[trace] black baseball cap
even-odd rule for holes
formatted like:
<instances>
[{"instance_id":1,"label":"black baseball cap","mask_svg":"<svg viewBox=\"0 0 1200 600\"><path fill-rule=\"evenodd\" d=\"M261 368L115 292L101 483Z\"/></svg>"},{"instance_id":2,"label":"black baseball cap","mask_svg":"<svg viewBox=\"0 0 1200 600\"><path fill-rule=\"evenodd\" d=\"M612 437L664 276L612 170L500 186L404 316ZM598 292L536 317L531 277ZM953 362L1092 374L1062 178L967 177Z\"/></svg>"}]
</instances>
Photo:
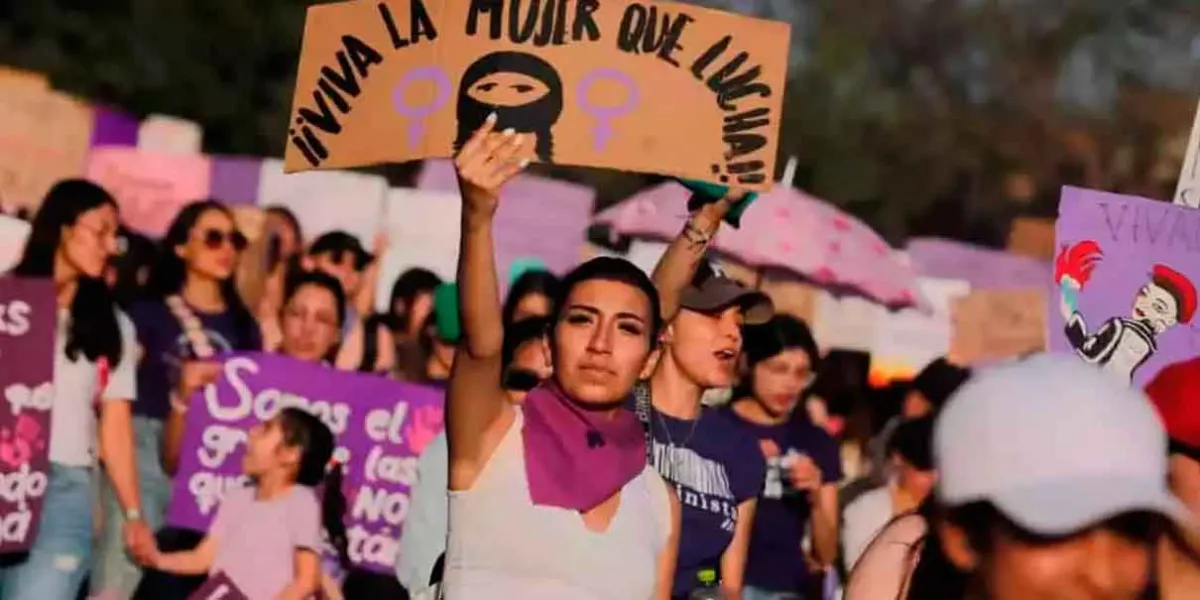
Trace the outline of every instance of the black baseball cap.
<instances>
[{"instance_id":1,"label":"black baseball cap","mask_svg":"<svg viewBox=\"0 0 1200 600\"><path fill-rule=\"evenodd\" d=\"M774 313L773 303L768 296L750 288L727 276L708 260L703 260L700 265L692 281L683 291L681 298L681 307L706 314L721 312L732 306L738 306L743 310L744 322L748 325L760 325L770 320Z\"/></svg>"}]
</instances>

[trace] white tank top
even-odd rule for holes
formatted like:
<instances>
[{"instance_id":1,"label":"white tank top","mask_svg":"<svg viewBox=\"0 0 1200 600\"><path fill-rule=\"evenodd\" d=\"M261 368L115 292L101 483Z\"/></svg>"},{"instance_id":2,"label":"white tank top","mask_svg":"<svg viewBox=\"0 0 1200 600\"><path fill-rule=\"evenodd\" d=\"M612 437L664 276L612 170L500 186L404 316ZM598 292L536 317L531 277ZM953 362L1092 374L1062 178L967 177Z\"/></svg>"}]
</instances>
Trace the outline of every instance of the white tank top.
<instances>
[{"instance_id":1,"label":"white tank top","mask_svg":"<svg viewBox=\"0 0 1200 600\"><path fill-rule=\"evenodd\" d=\"M499 598L529 600L650 600L654 594L658 555L669 539L671 526L669 498L666 484L650 466L622 488L618 509L604 534L588 530L579 511L532 504L525 471L521 408L516 408L516 418L470 490L449 492L449 536L444 575L444 588L446 600Z\"/></svg>"}]
</instances>

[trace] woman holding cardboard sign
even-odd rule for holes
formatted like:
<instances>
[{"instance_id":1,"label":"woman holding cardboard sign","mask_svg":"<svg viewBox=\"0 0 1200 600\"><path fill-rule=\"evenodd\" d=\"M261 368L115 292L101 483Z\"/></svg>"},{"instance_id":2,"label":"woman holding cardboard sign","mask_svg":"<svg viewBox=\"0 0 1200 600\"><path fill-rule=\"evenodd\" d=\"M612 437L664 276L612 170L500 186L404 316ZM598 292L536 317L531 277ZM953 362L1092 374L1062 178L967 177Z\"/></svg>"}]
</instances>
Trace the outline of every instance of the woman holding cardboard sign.
<instances>
[{"instance_id":1,"label":"woman holding cardboard sign","mask_svg":"<svg viewBox=\"0 0 1200 600\"><path fill-rule=\"evenodd\" d=\"M644 435L634 415L623 407L638 377L653 364L655 343L661 324L657 294L647 276L627 261L602 257L583 264L565 277L546 345L554 367L553 379L527 394L523 407L513 407L501 385L503 329L491 230L501 187L528 164L528 140L512 131L496 132L492 115L455 157L463 201L459 283L464 335L448 388L447 427L450 456L450 530L443 582L448 599L484 597L539 599L580 598L669 599L677 547L679 501L645 460Z\"/></svg>"}]
</instances>

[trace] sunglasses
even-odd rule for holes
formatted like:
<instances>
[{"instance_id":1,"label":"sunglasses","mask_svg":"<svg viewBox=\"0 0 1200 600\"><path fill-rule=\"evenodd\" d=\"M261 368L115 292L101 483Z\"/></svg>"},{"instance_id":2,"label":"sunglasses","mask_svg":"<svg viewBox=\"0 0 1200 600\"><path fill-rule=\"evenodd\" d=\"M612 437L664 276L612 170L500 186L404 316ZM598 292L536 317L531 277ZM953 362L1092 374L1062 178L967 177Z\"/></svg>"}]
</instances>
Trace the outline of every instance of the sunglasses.
<instances>
[{"instance_id":1,"label":"sunglasses","mask_svg":"<svg viewBox=\"0 0 1200 600\"><path fill-rule=\"evenodd\" d=\"M238 252L245 250L248 245L248 239L239 231L226 232L215 229L209 229L204 232L201 239L206 247L214 250L222 247L227 241Z\"/></svg>"}]
</instances>

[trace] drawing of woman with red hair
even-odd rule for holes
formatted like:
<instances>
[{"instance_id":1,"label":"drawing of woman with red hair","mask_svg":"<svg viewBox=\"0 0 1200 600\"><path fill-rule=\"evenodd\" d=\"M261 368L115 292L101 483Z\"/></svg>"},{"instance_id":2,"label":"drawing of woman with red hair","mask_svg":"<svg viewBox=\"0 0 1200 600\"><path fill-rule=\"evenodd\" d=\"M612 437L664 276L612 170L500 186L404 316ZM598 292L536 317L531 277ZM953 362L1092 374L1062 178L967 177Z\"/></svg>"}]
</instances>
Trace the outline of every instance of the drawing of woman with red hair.
<instances>
[{"instance_id":1,"label":"drawing of woman with red hair","mask_svg":"<svg viewBox=\"0 0 1200 600\"><path fill-rule=\"evenodd\" d=\"M1055 280L1060 286L1060 310L1064 318L1066 337L1082 359L1099 366L1131 383L1135 371L1157 351L1157 337L1175 325L1190 322L1197 308L1197 292L1195 286L1185 275L1164 264L1154 264L1148 281L1137 291L1129 317L1110 317L1093 333L1089 333L1083 314L1078 310L1078 295L1090 280L1096 265L1103 260L1103 252L1094 240L1085 240L1062 248L1055 262Z\"/></svg>"}]
</instances>

